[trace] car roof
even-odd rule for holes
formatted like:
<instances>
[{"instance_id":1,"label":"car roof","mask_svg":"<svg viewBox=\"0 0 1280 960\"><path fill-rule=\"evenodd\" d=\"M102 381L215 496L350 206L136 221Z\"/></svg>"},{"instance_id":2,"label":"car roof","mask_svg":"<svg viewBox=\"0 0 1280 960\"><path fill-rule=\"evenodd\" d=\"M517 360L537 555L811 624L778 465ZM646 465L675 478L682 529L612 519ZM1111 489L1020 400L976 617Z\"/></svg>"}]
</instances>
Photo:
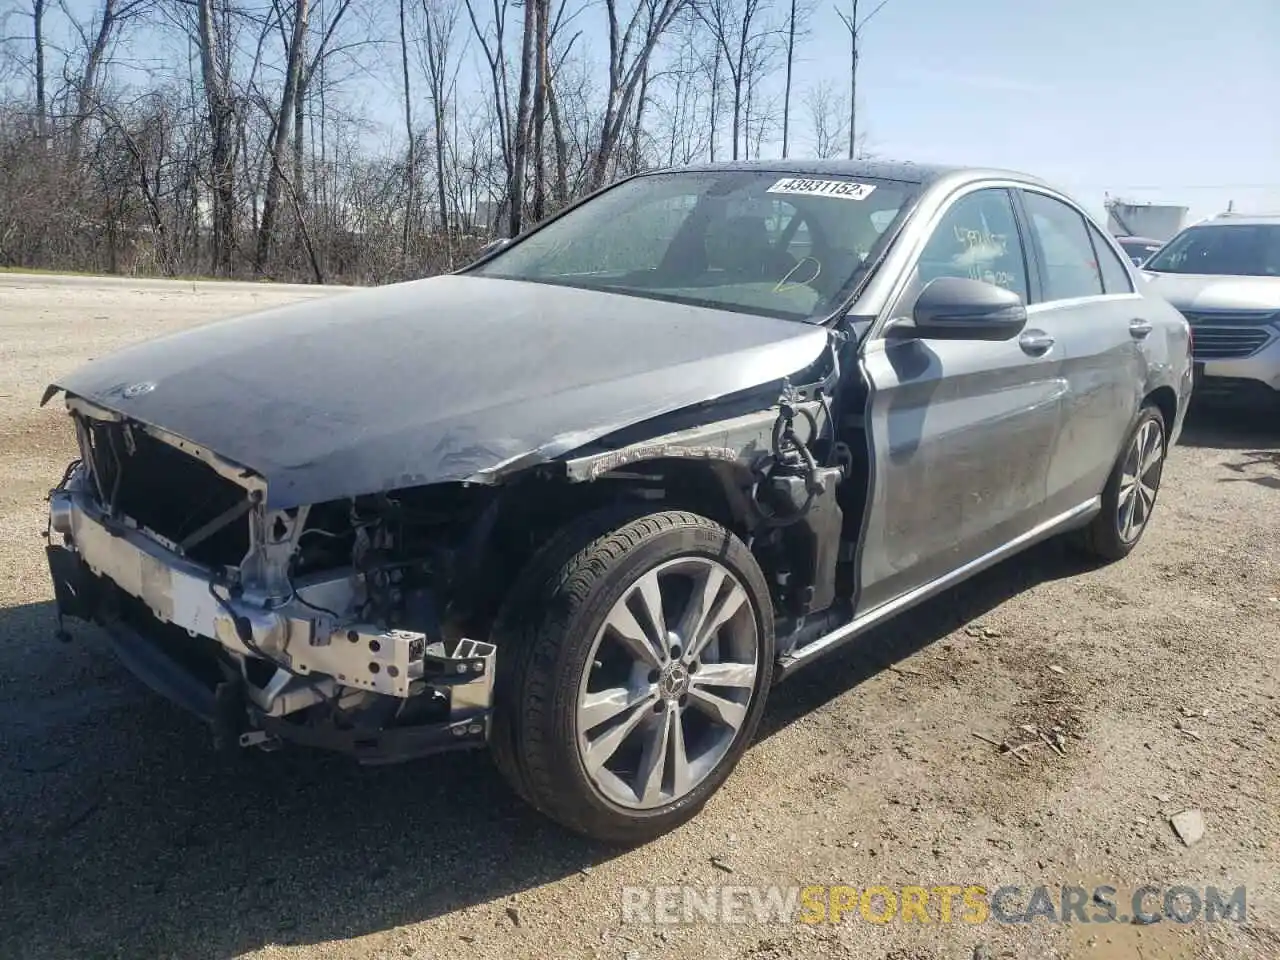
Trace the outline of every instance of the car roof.
<instances>
[{"instance_id":1,"label":"car roof","mask_svg":"<svg viewBox=\"0 0 1280 960\"><path fill-rule=\"evenodd\" d=\"M1129 242L1158 245L1162 245L1163 241L1151 238L1140 236L1118 235L1115 239L1119 242Z\"/></svg>"},{"instance_id":2,"label":"car roof","mask_svg":"<svg viewBox=\"0 0 1280 960\"><path fill-rule=\"evenodd\" d=\"M665 168L659 172L702 172L735 170L769 172L796 175L831 175L893 180L924 185L930 185L945 178L959 182L990 179L1006 179L1044 186L1050 186L1039 178L1023 173L1008 170L884 160L809 159L805 160L775 160L737 161L697 164Z\"/></svg>"},{"instance_id":3,"label":"car roof","mask_svg":"<svg viewBox=\"0 0 1280 960\"><path fill-rule=\"evenodd\" d=\"M1220 215L1193 225L1200 226L1211 224L1216 225L1237 225L1246 226L1269 225L1280 225L1280 214L1263 214L1247 215L1231 213Z\"/></svg>"}]
</instances>

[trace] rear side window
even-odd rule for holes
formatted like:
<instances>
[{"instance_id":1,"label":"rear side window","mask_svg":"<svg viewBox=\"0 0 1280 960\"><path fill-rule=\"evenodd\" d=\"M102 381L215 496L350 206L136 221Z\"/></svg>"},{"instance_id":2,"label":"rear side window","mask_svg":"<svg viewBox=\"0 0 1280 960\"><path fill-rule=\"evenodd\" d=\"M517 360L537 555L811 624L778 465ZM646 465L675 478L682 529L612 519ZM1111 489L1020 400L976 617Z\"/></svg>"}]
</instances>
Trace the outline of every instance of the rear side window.
<instances>
[{"instance_id":1,"label":"rear side window","mask_svg":"<svg viewBox=\"0 0 1280 960\"><path fill-rule=\"evenodd\" d=\"M1044 271L1044 300L1050 301L1102 295L1104 291L1102 278L1084 219L1071 207L1055 199L1039 193L1023 192L1023 201L1042 255Z\"/></svg>"},{"instance_id":2,"label":"rear side window","mask_svg":"<svg viewBox=\"0 0 1280 960\"><path fill-rule=\"evenodd\" d=\"M1089 223L1089 230L1092 237L1097 261L1100 266L1104 288L1107 294L1120 294L1133 292L1133 286L1127 269L1103 234L1094 224Z\"/></svg>"}]
</instances>

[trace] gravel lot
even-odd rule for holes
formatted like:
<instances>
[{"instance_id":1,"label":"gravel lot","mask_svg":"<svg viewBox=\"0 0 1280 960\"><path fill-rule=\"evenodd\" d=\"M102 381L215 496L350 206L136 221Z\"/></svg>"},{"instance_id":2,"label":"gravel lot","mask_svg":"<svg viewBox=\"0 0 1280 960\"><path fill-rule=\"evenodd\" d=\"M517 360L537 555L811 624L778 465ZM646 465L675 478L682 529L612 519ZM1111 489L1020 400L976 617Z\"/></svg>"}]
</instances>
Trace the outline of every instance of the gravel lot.
<instances>
[{"instance_id":1,"label":"gravel lot","mask_svg":"<svg viewBox=\"0 0 1280 960\"><path fill-rule=\"evenodd\" d=\"M693 824L642 849L620 853L570 838L510 797L485 756L454 756L393 769L361 770L336 757L295 752L216 759L199 724L136 686L92 629L73 624L73 643L58 643L42 549L45 496L74 450L60 405L38 408L42 388L59 373L123 345L201 322L328 291L227 284L0 278L0 555L10 573L0 581L0 950L3 957L329 957L874 958L882 960L968 960L972 957L1241 958L1280 956L1280 815L1278 811L1280 688L1280 429L1276 419L1201 412L1171 457L1153 527L1134 556L1112 568L1088 569L1052 543L1002 566L868 637L854 649L776 689L761 736L727 786ZM855 917L838 926L623 924L620 887L631 884L1078 884L1249 886L1248 923L1132 925L871 924ZM1066 728L1065 756L1040 745L1021 761L981 740L1027 742L1022 724ZM1167 817L1187 807L1204 811L1205 839L1188 848L1172 832Z\"/></svg>"}]
</instances>

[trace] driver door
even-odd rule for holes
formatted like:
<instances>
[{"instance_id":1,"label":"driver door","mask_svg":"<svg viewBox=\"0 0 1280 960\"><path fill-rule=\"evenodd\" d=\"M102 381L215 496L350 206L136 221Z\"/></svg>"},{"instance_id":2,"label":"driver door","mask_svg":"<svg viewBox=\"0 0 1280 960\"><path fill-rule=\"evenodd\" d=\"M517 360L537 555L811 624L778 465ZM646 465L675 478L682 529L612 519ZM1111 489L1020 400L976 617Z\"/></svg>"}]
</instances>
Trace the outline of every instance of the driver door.
<instances>
[{"instance_id":1,"label":"driver door","mask_svg":"<svg viewBox=\"0 0 1280 960\"><path fill-rule=\"evenodd\" d=\"M860 554L857 611L860 615L931 584L962 567L981 560L1045 521L1048 469L1061 426L1064 389L1062 348L1031 321L1021 334L1005 341L924 339L895 331L867 340L860 366L870 390L865 418L872 467L865 528ZM983 188L960 195L940 216L887 320L910 317L916 297L927 282L939 276L957 276L997 283L1030 300L1032 278L1021 227L1007 189Z\"/></svg>"}]
</instances>

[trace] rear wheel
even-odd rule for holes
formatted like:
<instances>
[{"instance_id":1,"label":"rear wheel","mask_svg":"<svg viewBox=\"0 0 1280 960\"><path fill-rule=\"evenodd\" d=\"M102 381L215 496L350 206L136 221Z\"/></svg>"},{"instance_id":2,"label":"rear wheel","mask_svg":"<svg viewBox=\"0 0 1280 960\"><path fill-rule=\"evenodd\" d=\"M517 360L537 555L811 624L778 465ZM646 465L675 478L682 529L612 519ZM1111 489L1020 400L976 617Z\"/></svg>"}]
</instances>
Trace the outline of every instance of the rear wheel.
<instances>
[{"instance_id":1,"label":"rear wheel","mask_svg":"<svg viewBox=\"0 0 1280 960\"><path fill-rule=\"evenodd\" d=\"M701 516L674 510L638 516L611 511L586 517L562 531L529 563L495 626L499 668L493 744L498 765L517 791L538 809L573 830L603 841L636 843L664 833L692 817L730 774L755 732L770 681L774 655L771 610L764 578L748 548L727 529Z\"/></svg>"},{"instance_id":2,"label":"rear wheel","mask_svg":"<svg viewBox=\"0 0 1280 960\"><path fill-rule=\"evenodd\" d=\"M1158 493L1166 455L1166 425L1158 408L1152 405L1143 407L1131 431L1122 455L1115 466L1102 495L1102 510L1081 533L1080 543L1087 552L1103 560L1112 561L1124 558L1134 549L1148 526Z\"/></svg>"}]
</instances>

